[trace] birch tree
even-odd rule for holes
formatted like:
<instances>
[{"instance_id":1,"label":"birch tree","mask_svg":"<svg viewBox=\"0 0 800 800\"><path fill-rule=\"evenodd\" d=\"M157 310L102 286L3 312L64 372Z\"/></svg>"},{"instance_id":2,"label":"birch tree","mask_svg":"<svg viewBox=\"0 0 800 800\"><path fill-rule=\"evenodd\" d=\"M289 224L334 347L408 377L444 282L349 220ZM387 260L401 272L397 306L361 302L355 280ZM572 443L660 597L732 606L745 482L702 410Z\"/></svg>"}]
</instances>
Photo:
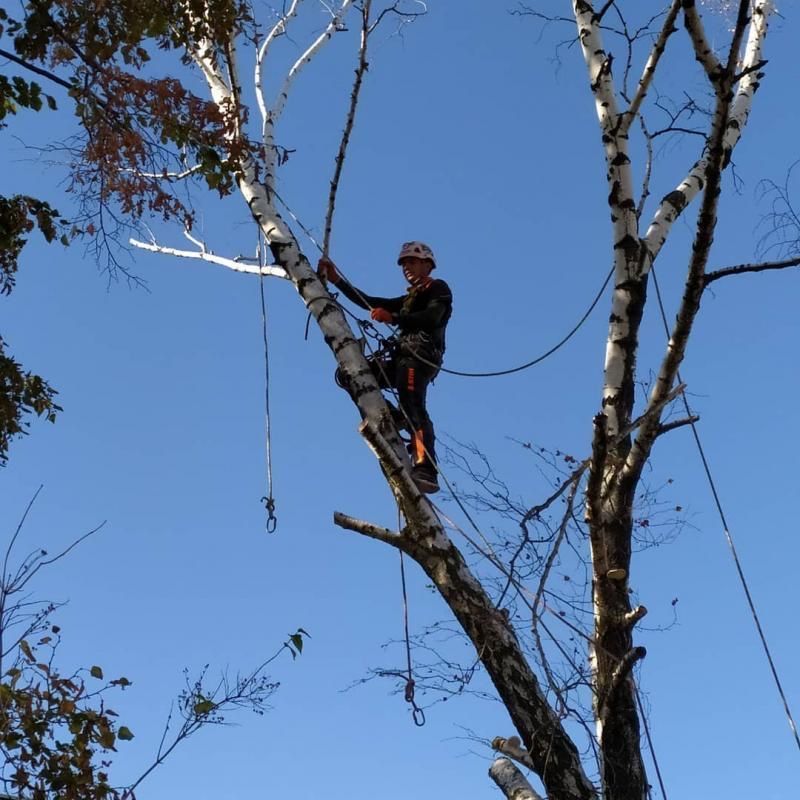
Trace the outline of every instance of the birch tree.
<instances>
[{"instance_id":1,"label":"birch tree","mask_svg":"<svg viewBox=\"0 0 800 800\"><path fill-rule=\"evenodd\" d=\"M109 236L109 214L136 220L151 212L178 222L191 245L179 247L155 237L130 239L132 246L167 256L200 260L226 269L291 281L347 382L361 422L359 430L396 502L404 524L395 531L340 511L333 514L336 525L401 551L418 565L441 595L508 713L514 732L492 742L503 757L492 766L491 777L508 798L540 796L514 763L533 773L549 800L642 800L650 791L641 748L641 723L634 669L646 654L634 641L634 628L647 609L630 604L635 505L643 470L660 435L691 420L664 417L683 390L678 376L706 287L722 277L796 264L779 261L708 270L726 169L746 126L765 65L763 50L772 8L771 0L739 0L724 46L713 48L694 0L674 0L635 35L623 36L623 53L615 57L603 41L612 23L624 33L626 4L618 0L601 4L572 0L570 22L583 59L600 130L598 152L607 170L613 276L604 369L591 441L550 498L521 513L521 549L505 557L477 548L502 575L501 590L481 579L428 498L413 483L406 449L353 328L315 269L284 215L281 169L288 153L280 144L281 121L291 108L292 89L321 53L354 18L361 32L356 77L329 203L329 226L370 39L378 24L401 24L422 9L419 3L338 2L325 5L327 21L286 65L276 55L276 43L298 26L305 4L291 0L269 21L255 19L251 7L224 0L190 0L173 4L104 4L99 18L93 3L53 9L37 4L21 26L20 47L29 61L45 61L66 72L87 139L76 152L74 180L90 203L94 229ZM572 725L570 705L561 701L546 663L514 625L504 604L511 596L527 607L535 640L547 578L565 526L576 519L581 503L590 565L591 630L587 633L592 727ZM647 200L652 154L643 115L651 105L655 77L669 69L670 43L679 35L689 38L712 102L696 162L675 179L675 188L650 208ZM640 327L647 308L650 275L678 219L694 214L692 247L686 256L684 294L646 403L636 403ZM193 231L191 206L180 195L186 183L239 197L269 247L269 264L219 255ZM526 577L517 556L531 544L526 526L536 522L561 498L568 509L537 574ZM170 51L205 84L205 96L195 96L187 79L134 77L130 72L148 65L152 45ZM115 61L98 60L104 43L115 37L123 41L122 55ZM54 43L42 43L41 29L53 33ZM631 138L643 131L635 148Z\"/></svg>"}]
</instances>

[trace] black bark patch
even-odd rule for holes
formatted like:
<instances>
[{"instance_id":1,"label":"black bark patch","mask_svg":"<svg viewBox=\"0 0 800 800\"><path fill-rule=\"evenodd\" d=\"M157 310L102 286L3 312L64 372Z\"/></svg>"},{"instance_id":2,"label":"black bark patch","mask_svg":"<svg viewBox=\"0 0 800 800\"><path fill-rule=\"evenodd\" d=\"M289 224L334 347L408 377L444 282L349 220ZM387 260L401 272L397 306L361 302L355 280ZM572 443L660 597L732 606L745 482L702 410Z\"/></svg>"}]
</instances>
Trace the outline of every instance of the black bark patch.
<instances>
[{"instance_id":1,"label":"black bark patch","mask_svg":"<svg viewBox=\"0 0 800 800\"><path fill-rule=\"evenodd\" d=\"M640 242L638 238L634 237L630 234L627 234L614 244L614 249L618 250L622 250L625 255L626 260L630 262L636 260L638 256L640 246Z\"/></svg>"},{"instance_id":2,"label":"black bark patch","mask_svg":"<svg viewBox=\"0 0 800 800\"><path fill-rule=\"evenodd\" d=\"M315 282L315 278L303 278L297 281L297 286L298 292L302 295L307 287Z\"/></svg>"},{"instance_id":3,"label":"black bark patch","mask_svg":"<svg viewBox=\"0 0 800 800\"><path fill-rule=\"evenodd\" d=\"M686 197L684 193L678 190L673 190L663 197L662 203L668 203L679 213L686 207Z\"/></svg>"},{"instance_id":4,"label":"black bark patch","mask_svg":"<svg viewBox=\"0 0 800 800\"><path fill-rule=\"evenodd\" d=\"M334 352L337 354L346 347L352 344L357 344L357 340L352 337L344 337L334 344L331 345Z\"/></svg>"},{"instance_id":5,"label":"black bark patch","mask_svg":"<svg viewBox=\"0 0 800 800\"><path fill-rule=\"evenodd\" d=\"M273 258L276 263L283 264L282 254L287 247L289 247L289 243L275 242L269 242L269 248L273 256Z\"/></svg>"}]
</instances>

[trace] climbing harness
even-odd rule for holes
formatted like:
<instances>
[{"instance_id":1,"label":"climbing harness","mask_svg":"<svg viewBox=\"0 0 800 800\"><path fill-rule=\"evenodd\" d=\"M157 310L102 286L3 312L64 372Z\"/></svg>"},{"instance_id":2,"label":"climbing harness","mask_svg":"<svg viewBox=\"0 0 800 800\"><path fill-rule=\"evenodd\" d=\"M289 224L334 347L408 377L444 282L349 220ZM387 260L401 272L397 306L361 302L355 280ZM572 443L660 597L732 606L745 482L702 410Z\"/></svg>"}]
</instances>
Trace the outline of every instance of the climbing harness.
<instances>
[{"instance_id":1,"label":"climbing harness","mask_svg":"<svg viewBox=\"0 0 800 800\"><path fill-rule=\"evenodd\" d=\"M259 228L258 248L259 278L260 299L264 353L265 391L265 441L267 494L260 501L264 503L267 514L266 531L271 534L276 531L278 519L275 513L276 503L273 494L272 457L270 398L270 375L267 318L264 284L263 268L266 264L264 237Z\"/></svg>"}]
</instances>

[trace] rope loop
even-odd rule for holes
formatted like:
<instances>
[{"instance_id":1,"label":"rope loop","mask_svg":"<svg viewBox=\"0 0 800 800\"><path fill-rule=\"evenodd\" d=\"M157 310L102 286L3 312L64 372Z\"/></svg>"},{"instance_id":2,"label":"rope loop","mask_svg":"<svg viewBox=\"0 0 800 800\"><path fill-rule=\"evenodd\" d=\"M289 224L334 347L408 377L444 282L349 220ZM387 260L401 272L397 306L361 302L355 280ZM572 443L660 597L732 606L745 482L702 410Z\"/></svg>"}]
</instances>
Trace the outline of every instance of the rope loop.
<instances>
[{"instance_id":1,"label":"rope loop","mask_svg":"<svg viewBox=\"0 0 800 800\"><path fill-rule=\"evenodd\" d=\"M274 533L277 527L278 519L275 513L275 509L276 505L273 497L267 497L265 496L261 498L261 502L264 503L267 513L266 529L267 533Z\"/></svg>"},{"instance_id":2,"label":"rope loop","mask_svg":"<svg viewBox=\"0 0 800 800\"><path fill-rule=\"evenodd\" d=\"M406 682L404 694L406 702L410 703L412 706L412 717L415 725L418 727L424 726L426 721L423 709L418 706L415 701L415 683L413 678L409 677Z\"/></svg>"}]
</instances>

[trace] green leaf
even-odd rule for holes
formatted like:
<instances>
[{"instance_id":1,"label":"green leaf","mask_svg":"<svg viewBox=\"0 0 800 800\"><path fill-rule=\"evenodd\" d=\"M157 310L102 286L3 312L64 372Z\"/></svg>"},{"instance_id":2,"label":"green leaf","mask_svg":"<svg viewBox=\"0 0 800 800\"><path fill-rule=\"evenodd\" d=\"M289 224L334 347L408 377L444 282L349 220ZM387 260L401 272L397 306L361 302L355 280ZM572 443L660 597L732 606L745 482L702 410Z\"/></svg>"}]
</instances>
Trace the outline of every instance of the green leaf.
<instances>
[{"instance_id":1,"label":"green leaf","mask_svg":"<svg viewBox=\"0 0 800 800\"><path fill-rule=\"evenodd\" d=\"M117 736L119 740L128 741L133 739L134 735L130 729L126 726L122 726L118 729Z\"/></svg>"},{"instance_id":2,"label":"green leaf","mask_svg":"<svg viewBox=\"0 0 800 800\"><path fill-rule=\"evenodd\" d=\"M103 678L103 672L100 667L95 665L91 667L90 671L90 675L94 678L102 680Z\"/></svg>"},{"instance_id":3,"label":"green leaf","mask_svg":"<svg viewBox=\"0 0 800 800\"><path fill-rule=\"evenodd\" d=\"M35 660L31 649L28 643L24 640L21 640L19 646L23 653L30 662L32 662Z\"/></svg>"}]
</instances>

